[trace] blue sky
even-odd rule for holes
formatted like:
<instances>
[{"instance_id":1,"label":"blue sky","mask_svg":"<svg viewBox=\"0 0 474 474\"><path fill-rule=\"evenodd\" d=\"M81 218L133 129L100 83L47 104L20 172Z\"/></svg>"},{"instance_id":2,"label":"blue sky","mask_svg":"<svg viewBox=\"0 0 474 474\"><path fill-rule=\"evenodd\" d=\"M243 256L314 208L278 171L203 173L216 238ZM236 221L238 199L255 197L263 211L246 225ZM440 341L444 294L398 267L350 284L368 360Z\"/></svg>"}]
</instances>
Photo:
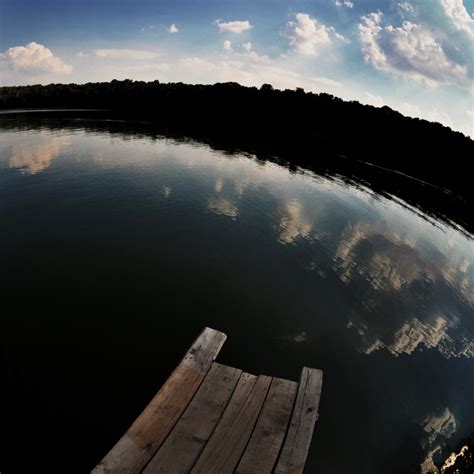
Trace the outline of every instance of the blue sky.
<instances>
[{"instance_id":1,"label":"blue sky","mask_svg":"<svg viewBox=\"0 0 474 474\"><path fill-rule=\"evenodd\" d=\"M450 0L267 0L261 1L237 0L101 0L0 0L0 85L60 82L86 82L129 78L133 79L206 83L233 81L248 85L260 85L267 81L279 88L301 87L317 92L327 92L349 100L356 100L378 106L387 105L405 114L435 120L474 136L473 80L474 76L474 1Z\"/></svg>"}]
</instances>

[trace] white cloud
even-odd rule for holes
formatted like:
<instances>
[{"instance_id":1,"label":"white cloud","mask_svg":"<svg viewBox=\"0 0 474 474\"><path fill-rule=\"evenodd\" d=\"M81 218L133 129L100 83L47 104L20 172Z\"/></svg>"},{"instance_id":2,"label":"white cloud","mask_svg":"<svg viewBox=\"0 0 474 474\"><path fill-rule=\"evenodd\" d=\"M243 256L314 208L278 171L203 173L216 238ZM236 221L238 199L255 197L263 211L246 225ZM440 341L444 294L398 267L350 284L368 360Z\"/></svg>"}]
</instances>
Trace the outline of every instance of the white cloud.
<instances>
[{"instance_id":1,"label":"white cloud","mask_svg":"<svg viewBox=\"0 0 474 474\"><path fill-rule=\"evenodd\" d=\"M340 7L345 6L348 8L352 9L354 5L352 1L347 0L342 2L339 0L334 0L334 4L336 7Z\"/></svg>"},{"instance_id":2,"label":"white cloud","mask_svg":"<svg viewBox=\"0 0 474 474\"><path fill-rule=\"evenodd\" d=\"M31 42L24 46L20 46L12 47L0 55L0 65L12 71L34 76L47 74L60 75L69 75L72 71L72 66L66 64L58 57L53 55L52 51L43 45L35 42Z\"/></svg>"},{"instance_id":3,"label":"white cloud","mask_svg":"<svg viewBox=\"0 0 474 474\"><path fill-rule=\"evenodd\" d=\"M374 12L362 17L362 22L359 26L359 34L362 45L365 60L370 63L377 69L424 82L430 85L447 84L457 84L463 87L468 87L469 81L466 67L455 63L447 57L440 43L436 41L429 29L409 21L404 21L401 27L387 26L382 26L383 13L379 12Z\"/></svg>"},{"instance_id":4,"label":"white cloud","mask_svg":"<svg viewBox=\"0 0 474 474\"><path fill-rule=\"evenodd\" d=\"M471 18L464 5L462 0L439 0L440 5L442 8L446 16L455 28L456 30L464 32L468 34L470 38L474 40L474 19Z\"/></svg>"},{"instance_id":5,"label":"white cloud","mask_svg":"<svg viewBox=\"0 0 474 474\"><path fill-rule=\"evenodd\" d=\"M174 23L168 28L168 32L173 34L174 33L178 33L179 30L178 29Z\"/></svg>"},{"instance_id":6,"label":"white cloud","mask_svg":"<svg viewBox=\"0 0 474 474\"><path fill-rule=\"evenodd\" d=\"M220 32L225 32L240 33L247 30L251 29L253 27L248 20L242 21L238 21L222 22L221 20L217 20L216 23Z\"/></svg>"},{"instance_id":7,"label":"white cloud","mask_svg":"<svg viewBox=\"0 0 474 474\"><path fill-rule=\"evenodd\" d=\"M252 44L251 42L247 42L242 44L242 47L245 51L250 52L252 51Z\"/></svg>"},{"instance_id":8,"label":"white cloud","mask_svg":"<svg viewBox=\"0 0 474 474\"><path fill-rule=\"evenodd\" d=\"M299 13L295 15L296 21L287 22L286 35L288 37L290 48L300 54L312 56L316 55L323 48L331 45L334 39L340 40L344 42L350 42L338 33L333 27L329 27L321 23L316 19L305 13Z\"/></svg>"},{"instance_id":9,"label":"white cloud","mask_svg":"<svg viewBox=\"0 0 474 474\"><path fill-rule=\"evenodd\" d=\"M408 2L401 2L403 3L398 3L398 6L401 11L407 13L412 13L414 12L414 8L413 5Z\"/></svg>"},{"instance_id":10,"label":"white cloud","mask_svg":"<svg viewBox=\"0 0 474 474\"><path fill-rule=\"evenodd\" d=\"M223 44L223 47L224 51L229 52L233 51L232 44L230 40L225 40Z\"/></svg>"},{"instance_id":11,"label":"white cloud","mask_svg":"<svg viewBox=\"0 0 474 474\"><path fill-rule=\"evenodd\" d=\"M139 60L149 60L157 58L159 54L155 52L143 50L127 49L100 49L95 51L95 55L99 57L109 58L116 59Z\"/></svg>"}]
</instances>

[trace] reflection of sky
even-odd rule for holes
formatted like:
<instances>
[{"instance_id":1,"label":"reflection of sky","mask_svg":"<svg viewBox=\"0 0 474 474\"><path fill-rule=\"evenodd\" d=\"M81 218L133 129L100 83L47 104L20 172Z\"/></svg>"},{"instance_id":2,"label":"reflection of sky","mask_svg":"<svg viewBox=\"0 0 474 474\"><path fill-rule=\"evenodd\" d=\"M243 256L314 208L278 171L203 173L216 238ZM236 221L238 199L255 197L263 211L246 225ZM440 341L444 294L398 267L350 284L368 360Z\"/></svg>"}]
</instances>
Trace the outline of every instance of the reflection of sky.
<instances>
[{"instance_id":1,"label":"reflection of sky","mask_svg":"<svg viewBox=\"0 0 474 474\"><path fill-rule=\"evenodd\" d=\"M309 238L312 228L312 224L302 215L303 207L302 203L297 200L291 200L285 204L279 225L280 233L278 241L283 244L291 244L296 242L298 238Z\"/></svg>"},{"instance_id":2,"label":"reflection of sky","mask_svg":"<svg viewBox=\"0 0 474 474\"><path fill-rule=\"evenodd\" d=\"M249 200L265 214L274 216L273 233L278 244L306 246L309 260L322 252L327 255L326 262L315 264L308 260L308 268L323 276L333 273L350 289L356 287L363 300L364 311L356 316L353 312L347 322L348 328L359 335L359 349L367 355L383 349L396 356L422 349L436 349L445 357L474 357L474 321L466 319L474 307L474 253L472 241L454 229L438 222L434 225L396 202L371 194L368 190L352 188L339 181L301 174L292 174L287 170L271 163L263 164L243 156L226 157L205 147L162 141L151 143L135 139L111 154L101 154L100 163L110 166L136 166L135 160L130 160L127 147L154 153L143 166L160 174L169 176L164 189L173 189L173 196L180 193L180 178L184 173L206 184L207 192L202 195L205 207L214 213L237 220L244 216L243 201ZM166 167L173 167L176 173L163 172ZM267 204L267 196L271 196L271 206Z\"/></svg>"},{"instance_id":3,"label":"reflection of sky","mask_svg":"<svg viewBox=\"0 0 474 474\"><path fill-rule=\"evenodd\" d=\"M43 171L50 166L53 159L61 153L66 146L70 144L70 138L62 136L37 135L32 138L30 137L19 136L14 134L9 134L8 140L3 140L3 145L0 149L1 160L4 161L7 167L17 169L24 173L33 175Z\"/></svg>"},{"instance_id":4,"label":"reflection of sky","mask_svg":"<svg viewBox=\"0 0 474 474\"><path fill-rule=\"evenodd\" d=\"M439 413L435 414L431 414L426 418L422 424L423 429L425 433L424 442L427 453L426 457L420 466L421 470L421 474L431 474L439 472L434 461L434 457L442 450L446 442L456 431L457 427L455 418L452 412L447 407Z\"/></svg>"},{"instance_id":5,"label":"reflection of sky","mask_svg":"<svg viewBox=\"0 0 474 474\"><path fill-rule=\"evenodd\" d=\"M474 344L471 325L462 315L472 311L474 300L472 272L474 267L471 253L453 249L447 254L441 253L442 248L433 248L433 244L437 242L426 237L417 236L408 229L401 235L387 226L359 224L346 226L335 257L335 269L346 285L358 280L365 282L365 305L369 308L363 319L352 321L348 325L357 329L362 338L362 351L368 354L385 347L392 355L410 354L418 348L437 348L442 355L448 358L458 356L474 357ZM388 313L397 324L388 328L384 320L384 328L377 326L378 315L383 312ZM407 303L404 314L390 314L390 301L395 304L398 299ZM466 249L470 249L471 243L465 241ZM440 232L432 227L431 234Z\"/></svg>"},{"instance_id":6,"label":"reflection of sky","mask_svg":"<svg viewBox=\"0 0 474 474\"><path fill-rule=\"evenodd\" d=\"M84 160L90 160L102 172L123 171L124 179L137 179L155 200L170 203L183 203L220 226L242 227L255 226L264 240L261 245L275 246L281 254L301 251L306 279L316 288L323 281L331 285L344 306L343 321L347 336L357 351L367 359L385 355L392 359L413 356L422 351L433 351L445 360L456 358L466 360L474 357L474 248L471 240L458 231L439 222L434 224L399 204L360 188L351 187L337 179L332 180L303 173L293 173L272 163L262 163L245 156L223 154L192 143L182 144L169 140L120 139L83 133L62 136L44 133L34 135L10 133L0 153L7 166L25 170L23 179L41 171L47 175L52 159L60 160L63 147L67 146L77 150ZM454 407L442 405L439 410L420 421L426 458L423 462L422 472L429 472L434 459L458 427ZM314 328L296 325L292 334L274 334L277 340L301 347L311 345Z\"/></svg>"},{"instance_id":7,"label":"reflection of sky","mask_svg":"<svg viewBox=\"0 0 474 474\"><path fill-rule=\"evenodd\" d=\"M384 349L395 356L410 354L419 349L436 349L445 357L474 357L474 322L466 317L474 308L474 253L472 241L453 229L438 222L435 226L396 202L372 195L369 191L350 187L339 181L299 173L294 174L272 163L263 164L243 156L224 157L219 153L194 144L181 144L168 140L149 141L140 139L119 140L87 135L60 136L44 133L30 137L9 134L9 148L3 148L2 155L9 167L20 168L31 175L43 171L72 139L85 155L93 157L100 166L106 168L125 167L140 169L161 179L161 195L171 199L179 194L185 176L205 184L208 189L202 196L204 208L216 214L237 220L244 215L241 206L246 199L274 218L272 233L279 244L307 246L308 262L307 269L325 277L333 272L349 289L354 288L361 294L364 311L350 315L346 327L357 332L361 351L367 355ZM310 259L322 252L327 256L325 262L314 263ZM271 196L271 201L260 202L264 196Z\"/></svg>"},{"instance_id":8,"label":"reflection of sky","mask_svg":"<svg viewBox=\"0 0 474 474\"><path fill-rule=\"evenodd\" d=\"M239 211L236 206L226 199L220 198L211 198L208 205L211 211L217 214L224 215L231 218L235 219L238 215Z\"/></svg>"}]
</instances>

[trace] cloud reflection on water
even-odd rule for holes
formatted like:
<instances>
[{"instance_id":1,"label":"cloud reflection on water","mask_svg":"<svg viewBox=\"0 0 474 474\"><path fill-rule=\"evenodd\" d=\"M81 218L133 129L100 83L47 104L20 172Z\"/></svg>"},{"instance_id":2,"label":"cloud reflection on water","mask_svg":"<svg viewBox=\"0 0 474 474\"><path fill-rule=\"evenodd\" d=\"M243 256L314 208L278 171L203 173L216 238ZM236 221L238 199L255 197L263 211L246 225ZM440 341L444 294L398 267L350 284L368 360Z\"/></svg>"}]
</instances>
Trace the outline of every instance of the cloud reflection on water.
<instances>
[{"instance_id":1,"label":"cloud reflection on water","mask_svg":"<svg viewBox=\"0 0 474 474\"><path fill-rule=\"evenodd\" d=\"M436 228L397 203L372 194L361 188L354 188L339 180L299 173L293 174L286 169L270 163L263 164L246 156L235 155L225 156L206 147L163 140L152 142L130 139L118 148L96 136L99 145L90 143L90 137L73 136L79 146L93 150L101 166L122 167L126 166L141 167L158 176L167 176L162 185L164 198L179 190L183 174L209 184L204 205L212 212L235 220L246 212L244 201L263 215L272 216L274 238L281 245L306 246L308 261L306 267L325 280L335 274L347 289L347 296L356 290L359 310L351 311L346 326L358 335L361 352L369 355L383 349L395 356L412 354L421 348L437 350L445 357L474 357L474 323L464 316L474 308L474 254L472 243L454 231ZM66 145L71 144L71 136L41 135L30 142L14 142L7 163L31 175L45 170ZM179 170L179 175L166 174L168 168Z\"/></svg>"},{"instance_id":2,"label":"cloud reflection on water","mask_svg":"<svg viewBox=\"0 0 474 474\"><path fill-rule=\"evenodd\" d=\"M278 242L285 244L294 244L298 238L308 238L312 229L312 225L303 214L303 207L301 202L295 199L292 199L283 206L284 207L279 224L280 234L278 238Z\"/></svg>"},{"instance_id":3,"label":"cloud reflection on water","mask_svg":"<svg viewBox=\"0 0 474 474\"><path fill-rule=\"evenodd\" d=\"M133 138L118 144L106 136L72 136L79 157L93 157L103 184L120 176L119 196L125 191L134 195L130 202L153 208L149 224L152 229L158 212L169 212L169 224L180 223L192 240L194 225L207 225L210 217L214 226L232 225L232 231L240 225L257 249L265 247L271 263L280 259L286 269L265 276L275 287L289 289L294 310L271 305L265 317L274 318L268 327L272 338L287 345L289 353L296 354L299 350L310 362L312 350L332 350L340 345L345 354L358 351L363 355L357 359L372 369L384 359L374 356L386 354L401 367L408 360L416 366L416 355L423 350L446 359L474 357L474 254L472 242L455 231L441 225L437 228L397 203L334 179L291 172L274 164L264 164L243 155L227 156L206 147L164 140L150 141ZM16 141L6 163L29 175L44 171L71 139L37 135L32 146ZM428 470L444 445L442 440L453 437L457 426L453 413L444 409L425 419L417 419L427 455L422 465ZM420 416L440 405L430 404L438 395L426 394L421 384L415 388L427 402ZM243 279L241 269L223 263L223 269ZM441 386L448 376L440 371L436 376ZM414 413L403 409L399 417L410 418ZM334 383L346 388L347 379L342 377ZM172 205L155 206L167 198L172 199ZM235 251L246 254L254 249L249 246ZM231 245L240 246L240 238L234 238ZM318 338L322 332L327 339L323 344ZM269 292L269 297L278 300L279 295ZM342 374L335 369L334 380ZM232 219L215 218L214 214ZM457 367L451 359L449 367ZM372 410L366 417L375 416ZM70 173L78 172L71 166Z\"/></svg>"},{"instance_id":4,"label":"cloud reflection on water","mask_svg":"<svg viewBox=\"0 0 474 474\"><path fill-rule=\"evenodd\" d=\"M215 214L222 215L235 219L236 219L239 213L238 208L228 200L223 198L210 198L208 204L208 209L215 213Z\"/></svg>"},{"instance_id":5,"label":"cloud reflection on water","mask_svg":"<svg viewBox=\"0 0 474 474\"><path fill-rule=\"evenodd\" d=\"M436 466L435 457L438 453L441 453L446 446L446 441L456 432L457 428L456 420L453 414L448 408L444 408L440 413L432 414L425 418L422 424L423 429L426 434L422 443L424 448L427 452L426 456L420 466L420 470L421 474L435 474L440 472Z\"/></svg>"},{"instance_id":6,"label":"cloud reflection on water","mask_svg":"<svg viewBox=\"0 0 474 474\"><path fill-rule=\"evenodd\" d=\"M41 136L31 140L17 141L12 144L9 153L7 153L7 158L6 163L9 168L14 168L26 174L33 175L41 172L50 166L52 160L58 156L65 147L71 143L70 138L65 136Z\"/></svg>"},{"instance_id":7,"label":"cloud reflection on water","mask_svg":"<svg viewBox=\"0 0 474 474\"><path fill-rule=\"evenodd\" d=\"M243 200L251 201L253 207L262 206L260 212L275 218L273 227L276 241L284 245L302 245L307 247L308 263L307 268L315 270L319 278L327 279L331 273L336 275L347 288L347 292L357 291L360 311L352 311L346 326L358 333L361 352L368 355L380 350L386 350L394 356L409 355L422 348L436 350L446 358L463 356L474 357L474 326L467 324L465 316L474 306L474 254L472 244L454 230L437 228L398 203L373 194L362 188L354 188L341 181L302 173L292 174L286 169L269 163L263 164L244 156L234 155L225 157L204 147L167 141L154 143L155 157L159 157L160 167L172 157L174 166L209 184L206 207L212 212L235 220L244 213ZM271 198L264 204L260 201L264 195ZM321 262L321 253L329 264ZM254 190L260 191L255 198Z\"/></svg>"},{"instance_id":8,"label":"cloud reflection on water","mask_svg":"<svg viewBox=\"0 0 474 474\"><path fill-rule=\"evenodd\" d=\"M362 289L365 312L349 322L348 327L355 327L362 340L361 351L369 355L380 349L387 349L392 355L411 354L419 348L436 349L446 358L463 356L474 357L474 340L469 322L463 317L472 307L473 283L468 271L472 266L463 255L452 255L450 261L417 243L417 237L408 235L403 238L380 225L359 223L345 227L334 258L334 269L345 285L356 285ZM436 257L430 259L430 253Z\"/></svg>"}]
</instances>

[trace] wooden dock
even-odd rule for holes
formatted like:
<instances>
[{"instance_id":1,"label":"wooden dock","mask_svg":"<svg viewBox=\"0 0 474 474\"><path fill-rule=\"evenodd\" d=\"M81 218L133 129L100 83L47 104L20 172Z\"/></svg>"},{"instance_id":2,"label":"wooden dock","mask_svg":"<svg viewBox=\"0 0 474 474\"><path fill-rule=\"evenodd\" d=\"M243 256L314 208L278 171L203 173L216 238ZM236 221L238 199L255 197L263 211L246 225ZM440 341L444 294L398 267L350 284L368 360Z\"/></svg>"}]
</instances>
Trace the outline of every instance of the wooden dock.
<instances>
[{"instance_id":1,"label":"wooden dock","mask_svg":"<svg viewBox=\"0 0 474 474\"><path fill-rule=\"evenodd\" d=\"M157 394L120 440L94 469L92 474L119 473L168 473L172 474L185 473L302 473L311 442L315 423L318 417L318 408L322 384L322 370L303 367L299 383L274 377L252 375L239 369L219 364L215 360L226 339L226 335L210 328L205 328Z\"/></svg>"}]
</instances>

